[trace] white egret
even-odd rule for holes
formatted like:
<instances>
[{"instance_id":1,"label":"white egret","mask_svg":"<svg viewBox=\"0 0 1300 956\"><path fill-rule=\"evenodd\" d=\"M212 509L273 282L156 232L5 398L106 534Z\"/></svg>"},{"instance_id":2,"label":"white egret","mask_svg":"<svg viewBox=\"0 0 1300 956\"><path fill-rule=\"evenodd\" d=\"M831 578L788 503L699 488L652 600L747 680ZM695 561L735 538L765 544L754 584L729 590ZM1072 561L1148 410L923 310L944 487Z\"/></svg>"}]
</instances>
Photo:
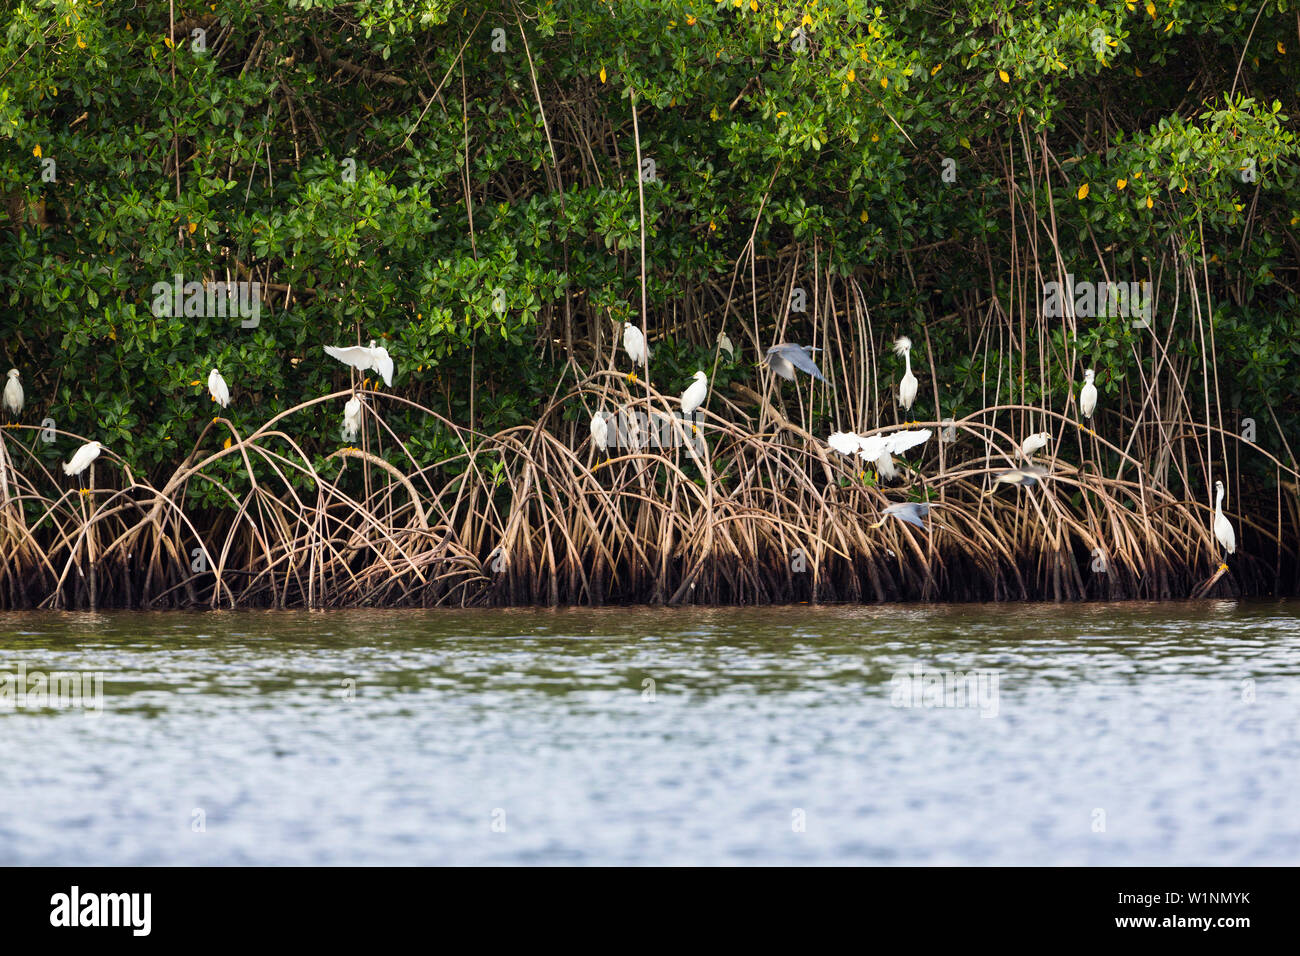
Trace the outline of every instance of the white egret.
<instances>
[{"instance_id":1,"label":"white egret","mask_svg":"<svg viewBox=\"0 0 1300 956\"><path fill-rule=\"evenodd\" d=\"M638 365L644 367L648 365L650 351L644 335L640 328L631 322L624 322L622 339L624 348L633 365L633 370L628 376L628 381L635 381L636 377L635 369Z\"/></svg>"},{"instance_id":2,"label":"white egret","mask_svg":"<svg viewBox=\"0 0 1300 956\"><path fill-rule=\"evenodd\" d=\"M15 418L19 416L23 408L25 395L20 380L19 370L12 369L8 372L6 384L3 391L3 406Z\"/></svg>"},{"instance_id":3,"label":"white egret","mask_svg":"<svg viewBox=\"0 0 1300 956\"><path fill-rule=\"evenodd\" d=\"M608 436L609 426L604 412L598 410L592 417L590 424L590 432L593 443L599 451L606 452L608 445Z\"/></svg>"},{"instance_id":4,"label":"white egret","mask_svg":"<svg viewBox=\"0 0 1300 956\"><path fill-rule=\"evenodd\" d=\"M794 381L796 369L810 375L815 379L825 382L826 380L809 353L820 349L806 347L792 343L779 343L768 349L764 360L772 371L786 380Z\"/></svg>"},{"instance_id":5,"label":"white egret","mask_svg":"<svg viewBox=\"0 0 1300 956\"><path fill-rule=\"evenodd\" d=\"M362 404L360 398L355 395L345 404L343 415L342 438L346 443L355 441L360 432L362 421Z\"/></svg>"},{"instance_id":6,"label":"white egret","mask_svg":"<svg viewBox=\"0 0 1300 956\"><path fill-rule=\"evenodd\" d=\"M1216 538L1225 552L1230 555L1234 553L1236 548L1235 533L1231 524L1222 511L1222 505L1225 495L1225 488L1222 481L1216 481L1216 502L1213 523L1213 530Z\"/></svg>"},{"instance_id":7,"label":"white egret","mask_svg":"<svg viewBox=\"0 0 1300 956\"><path fill-rule=\"evenodd\" d=\"M1019 448L1020 455L1028 459L1048 445L1052 438L1051 432L1044 431L1032 434L1025 439L1021 444Z\"/></svg>"},{"instance_id":8,"label":"white egret","mask_svg":"<svg viewBox=\"0 0 1300 956\"><path fill-rule=\"evenodd\" d=\"M877 434L861 436L854 433L837 432L828 437L828 446L841 454L850 455L856 453L864 460L872 463L883 480L895 480L899 475L892 459L893 454L900 454L927 441L933 433L928 429L900 431L888 434Z\"/></svg>"},{"instance_id":9,"label":"white egret","mask_svg":"<svg viewBox=\"0 0 1300 956\"><path fill-rule=\"evenodd\" d=\"M859 436L851 432L834 432L827 440L828 445L837 452L844 455L851 455L857 452L860 446Z\"/></svg>"},{"instance_id":10,"label":"white egret","mask_svg":"<svg viewBox=\"0 0 1300 956\"><path fill-rule=\"evenodd\" d=\"M213 368L208 376L207 385L212 401L224 408L228 407L230 400L229 388L217 368Z\"/></svg>"},{"instance_id":11,"label":"white egret","mask_svg":"<svg viewBox=\"0 0 1300 956\"><path fill-rule=\"evenodd\" d=\"M1085 369L1085 382L1079 394L1079 407L1082 415L1091 421L1096 407L1098 395L1097 389L1094 383L1094 369Z\"/></svg>"},{"instance_id":12,"label":"white egret","mask_svg":"<svg viewBox=\"0 0 1300 956\"><path fill-rule=\"evenodd\" d=\"M719 331L717 338L717 343L720 350L726 352L729 359L734 358L734 354L735 348L733 343L724 331Z\"/></svg>"},{"instance_id":13,"label":"white egret","mask_svg":"<svg viewBox=\"0 0 1300 956\"><path fill-rule=\"evenodd\" d=\"M1028 465L1022 468L1006 470L996 475L994 479L994 487L985 492L985 496L992 494L997 490L997 485L1005 483L1027 487L1034 485L1050 474L1047 468L1035 465Z\"/></svg>"},{"instance_id":14,"label":"white egret","mask_svg":"<svg viewBox=\"0 0 1300 956\"><path fill-rule=\"evenodd\" d=\"M899 404L909 413L916 398L918 387L918 382L911 369L910 362L910 353L912 346L911 339L903 335L894 342L894 350L897 355L905 358L906 368L905 373L899 385Z\"/></svg>"},{"instance_id":15,"label":"white egret","mask_svg":"<svg viewBox=\"0 0 1300 956\"><path fill-rule=\"evenodd\" d=\"M102 447L101 443L97 441L92 441L81 446L74 454L70 460L62 465L65 475L76 476L84 472L99 455Z\"/></svg>"},{"instance_id":16,"label":"white egret","mask_svg":"<svg viewBox=\"0 0 1300 956\"><path fill-rule=\"evenodd\" d=\"M888 517L893 517L922 529L926 528L923 520L935 505L927 502L905 502L888 505L882 512L881 519L872 524L871 528L878 528L884 525Z\"/></svg>"},{"instance_id":17,"label":"white egret","mask_svg":"<svg viewBox=\"0 0 1300 956\"><path fill-rule=\"evenodd\" d=\"M682 410L684 416L690 416L702 406L708 395L708 385L707 376L702 370L698 370L693 376L694 381L681 396Z\"/></svg>"},{"instance_id":18,"label":"white egret","mask_svg":"<svg viewBox=\"0 0 1300 956\"><path fill-rule=\"evenodd\" d=\"M333 358L363 373L370 370L378 372L387 387L391 387L394 370L394 363L385 347L377 346L376 340L372 339L368 347L357 346L343 347L324 346L324 351Z\"/></svg>"}]
</instances>

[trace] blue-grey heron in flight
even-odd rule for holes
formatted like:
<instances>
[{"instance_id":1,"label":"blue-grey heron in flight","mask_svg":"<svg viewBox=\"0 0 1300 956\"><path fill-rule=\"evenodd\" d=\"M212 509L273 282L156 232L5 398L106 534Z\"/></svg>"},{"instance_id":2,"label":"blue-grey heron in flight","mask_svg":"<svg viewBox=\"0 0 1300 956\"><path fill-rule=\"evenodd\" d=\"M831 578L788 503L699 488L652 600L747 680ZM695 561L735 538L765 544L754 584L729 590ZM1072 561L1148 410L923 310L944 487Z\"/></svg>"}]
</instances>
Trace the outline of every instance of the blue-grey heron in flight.
<instances>
[{"instance_id":1,"label":"blue-grey heron in flight","mask_svg":"<svg viewBox=\"0 0 1300 956\"><path fill-rule=\"evenodd\" d=\"M818 350L792 343L780 343L773 346L767 351L765 360L769 368L778 375L787 380L794 381L796 369L810 375L816 380L827 381L812 358L809 352Z\"/></svg>"},{"instance_id":2,"label":"blue-grey heron in flight","mask_svg":"<svg viewBox=\"0 0 1300 956\"><path fill-rule=\"evenodd\" d=\"M879 528L892 516L924 530L925 526L923 519L927 516L934 505L928 502L904 502L889 505L883 510L880 520L871 525L872 528Z\"/></svg>"}]
</instances>

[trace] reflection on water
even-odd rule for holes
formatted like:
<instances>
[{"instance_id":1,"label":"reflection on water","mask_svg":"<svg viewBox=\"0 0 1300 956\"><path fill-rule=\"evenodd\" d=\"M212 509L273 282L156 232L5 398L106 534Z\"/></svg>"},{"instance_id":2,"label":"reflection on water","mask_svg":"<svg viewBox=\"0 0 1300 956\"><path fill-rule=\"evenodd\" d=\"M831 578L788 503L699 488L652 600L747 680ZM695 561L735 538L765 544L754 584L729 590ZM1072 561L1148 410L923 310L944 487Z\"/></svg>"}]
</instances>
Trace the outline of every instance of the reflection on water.
<instances>
[{"instance_id":1,"label":"reflection on water","mask_svg":"<svg viewBox=\"0 0 1300 956\"><path fill-rule=\"evenodd\" d=\"M825 608L306 612L0 614L0 677L13 693L18 673L103 675L100 714L34 697L18 708L0 697L0 863L110 864L247 863L1178 863L1300 863L1300 616L1292 603L1210 602L1151 605L829 607Z\"/></svg>"}]
</instances>

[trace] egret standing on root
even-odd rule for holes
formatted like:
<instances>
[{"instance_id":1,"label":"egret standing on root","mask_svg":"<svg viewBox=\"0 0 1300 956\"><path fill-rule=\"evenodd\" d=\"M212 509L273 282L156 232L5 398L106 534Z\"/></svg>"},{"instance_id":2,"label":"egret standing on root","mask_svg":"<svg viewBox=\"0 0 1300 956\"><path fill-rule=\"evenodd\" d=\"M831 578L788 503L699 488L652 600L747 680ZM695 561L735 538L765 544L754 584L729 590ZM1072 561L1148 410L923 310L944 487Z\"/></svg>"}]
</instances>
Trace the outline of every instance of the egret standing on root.
<instances>
[{"instance_id":1,"label":"egret standing on root","mask_svg":"<svg viewBox=\"0 0 1300 956\"><path fill-rule=\"evenodd\" d=\"M18 369L12 369L8 372L6 384L3 391L3 406L15 419L19 416L23 408L25 395L20 380Z\"/></svg>"},{"instance_id":2,"label":"egret standing on root","mask_svg":"<svg viewBox=\"0 0 1300 956\"><path fill-rule=\"evenodd\" d=\"M905 358L905 373L899 385L899 404L905 411L910 412L916 398L918 387L918 381L911 370L910 361L910 353L912 346L911 339L903 335L894 342L894 350L897 355Z\"/></svg>"},{"instance_id":3,"label":"egret standing on root","mask_svg":"<svg viewBox=\"0 0 1300 956\"><path fill-rule=\"evenodd\" d=\"M1222 481L1216 481L1216 502L1213 523L1213 530L1217 540L1228 556L1235 553L1236 544L1234 530L1230 522L1224 515L1222 511L1222 505L1225 495L1225 488Z\"/></svg>"},{"instance_id":4,"label":"egret standing on root","mask_svg":"<svg viewBox=\"0 0 1300 956\"><path fill-rule=\"evenodd\" d=\"M213 368L208 376L207 385L212 401L224 408L228 407L230 400L230 393L226 382L217 369Z\"/></svg>"},{"instance_id":5,"label":"egret standing on root","mask_svg":"<svg viewBox=\"0 0 1300 956\"><path fill-rule=\"evenodd\" d=\"M360 398L355 395L345 404L343 415L342 439L349 443L355 441L360 431L362 422L362 404Z\"/></svg>"},{"instance_id":6,"label":"egret standing on root","mask_svg":"<svg viewBox=\"0 0 1300 956\"><path fill-rule=\"evenodd\" d=\"M1051 432L1045 432L1035 433L1030 435L1022 442L1019 448L1019 452L1021 456L1027 459L1032 459L1032 456L1046 447L1052 439Z\"/></svg>"},{"instance_id":7,"label":"egret standing on root","mask_svg":"<svg viewBox=\"0 0 1300 956\"><path fill-rule=\"evenodd\" d=\"M817 350L792 343L780 343L771 347L766 353L765 362L774 373L789 381L794 381L796 369L810 375L817 380L827 382L809 352Z\"/></svg>"},{"instance_id":8,"label":"egret standing on root","mask_svg":"<svg viewBox=\"0 0 1300 956\"><path fill-rule=\"evenodd\" d=\"M630 322L624 322L622 340L624 349L631 360L633 365L633 371L628 374L628 382L636 381L636 366L647 367L650 351L641 328ZM615 319L616 325L619 320Z\"/></svg>"},{"instance_id":9,"label":"egret standing on root","mask_svg":"<svg viewBox=\"0 0 1300 956\"><path fill-rule=\"evenodd\" d=\"M608 444L608 423L604 411L598 411L593 414L590 425L590 432L593 444L598 451L606 455L606 462L608 462L607 448Z\"/></svg>"},{"instance_id":10,"label":"egret standing on root","mask_svg":"<svg viewBox=\"0 0 1300 956\"><path fill-rule=\"evenodd\" d=\"M1094 383L1094 369L1086 369L1085 374L1085 383L1080 391L1079 400L1079 408L1083 417L1091 421L1096 407L1098 395L1097 389Z\"/></svg>"},{"instance_id":11,"label":"egret standing on root","mask_svg":"<svg viewBox=\"0 0 1300 956\"><path fill-rule=\"evenodd\" d=\"M101 442L93 441L81 446L74 454L70 460L62 465L65 475L72 477L83 473L100 454L102 447Z\"/></svg>"},{"instance_id":12,"label":"egret standing on root","mask_svg":"<svg viewBox=\"0 0 1300 956\"><path fill-rule=\"evenodd\" d=\"M393 361L385 347L377 346L376 340L372 339L368 347L357 346L343 347L324 346L324 351L333 358L363 373L372 370L378 372L387 387L391 387L393 374L395 369Z\"/></svg>"},{"instance_id":13,"label":"egret standing on root","mask_svg":"<svg viewBox=\"0 0 1300 956\"><path fill-rule=\"evenodd\" d=\"M692 415L702 406L708 395L708 386L707 375L701 370L697 370L693 377L694 380L681 396L682 410L684 418L688 418ZM692 433L697 433L698 429L692 422Z\"/></svg>"}]
</instances>

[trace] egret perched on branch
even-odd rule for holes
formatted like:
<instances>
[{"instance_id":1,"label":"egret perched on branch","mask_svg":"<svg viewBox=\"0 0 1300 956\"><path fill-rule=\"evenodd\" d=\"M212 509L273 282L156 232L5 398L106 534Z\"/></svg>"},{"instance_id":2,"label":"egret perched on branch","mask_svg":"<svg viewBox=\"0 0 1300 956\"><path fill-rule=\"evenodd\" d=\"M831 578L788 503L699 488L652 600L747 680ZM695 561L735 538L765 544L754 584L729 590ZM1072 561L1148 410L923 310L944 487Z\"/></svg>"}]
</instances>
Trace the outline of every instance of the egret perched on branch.
<instances>
[{"instance_id":1,"label":"egret perched on branch","mask_svg":"<svg viewBox=\"0 0 1300 956\"><path fill-rule=\"evenodd\" d=\"M89 466L100 454L102 447L101 443L97 441L92 441L81 446L74 454L70 460L62 465L65 475L76 476L85 471Z\"/></svg>"},{"instance_id":2,"label":"egret perched on branch","mask_svg":"<svg viewBox=\"0 0 1300 956\"><path fill-rule=\"evenodd\" d=\"M809 352L820 350L791 343L780 343L770 347L765 356L765 362L774 373L789 381L794 381L796 369L810 375L817 380L826 381Z\"/></svg>"},{"instance_id":3,"label":"egret perched on branch","mask_svg":"<svg viewBox=\"0 0 1300 956\"><path fill-rule=\"evenodd\" d=\"M1022 468L1007 470L996 475L994 481L994 487L983 493L987 495L993 494L997 489L997 485L1005 483L1026 487L1033 486L1049 475L1048 469L1035 465L1028 465Z\"/></svg>"},{"instance_id":4,"label":"egret perched on branch","mask_svg":"<svg viewBox=\"0 0 1300 956\"><path fill-rule=\"evenodd\" d=\"M1034 454L1040 451L1048 445L1052 438L1051 432L1043 431L1045 432L1035 433L1030 435L1022 442L1019 448L1019 454L1027 459L1031 459Z\"/></svg>"},{"instance_id":5,"label":"egret perched on branch","mask_svg":"<svg viewBox=\"0 0 1300 956\"><path fill-rule=\"evenodd\" d=\"M640 328L631 322L624 322L622 340L624 348L633 365L633 370L628 376L628 382L636 380L635 366L647 367L650 351L644 335ZM619 320L614 318L615 325Z\"/></svg>"},{"instance_id":6,"label":"egret perched on branch","mask_svg":"<svg viewBox=\"0 0 1300 956\"><path fill-rule=\"evenodd\" d=\"M213 367L207 379L207 387L213 402L224 408L228 407L230 400L230 393L226 382L217 369Z\"/></svg>"},{"instance_id":7,"label":"egret perched on branch","mask_svg":"<svg viewBox=\"0 0 1300 956\"><path fill-rule=\"evenodd\" d=\"M590 424L590 433L594 447L600 452L605 454L608 462L608 438L609 426L605 411L598 411L593 414Z\"/></svg>"},{"instance_id":8,"label":"egret perched on branch","mask_svg":"<svg viewBox=\"0 0 1300 956\"><path fill-rule=\"evenodd\" d=\"M333 358L363 373L370 370L378 372L387 387L391 387L394 370L394 363L385 347L377 346L376 340L372 339L368 347L359 346L341 347L324 346L324 351Z\"/></svg>"},{"instance_id":9,"label":"egret perched on branch","mask_svg":"<svg viewBox=\"0 0 1300 956\"><path fill-rule=\"evenodd\" d=\"M700 369L693 376L694 380L681 396L682 410L684 416L690 416L702 406L708 395L708 386L707 375Z\"/></svg>"},{"instance_id":10,"label":"egret perched on branch","mask_svg":"<svg viewBox=\"0 0 1300 956\"><path fill-rule=\"evenodd\" d=\"M899 404L909 413L916 398L918 387L918 382L911 369L910 363L911 339L904 335L894 342L894 352L905 359L906 366L905 373L899 385Z\"/></svg>"},{"instance_id":11,"label":"egret perched on branch","mask_svg":"<svg viewBox=\"0 0 1300 956\"><path fill-rule=\"evenodd\" d=\"M1216 481L1216 502L1213 523L1213 530L1216 538L1225 552L1230 555L1234 553L1236 548L1235 533L1230 521L1225 517L1222 511L1222 503L1225 496L1225 488L1222 481Z\"/></svg>"},{"instance_id":12,"label":"egret perched on branch","mask_svg":"<svg viewBox=\"0 0 1300 956\"><path fill-rule=\"evenodd\" d=\"M893 517L922 529L926 528L923 520L935 505L927 502L906 502L888 505L882 512L882 517L870 527L878 528L885 524L888 517Z\"/></svg>"},{"instance_id":13,"label":"egret perched on branch","mask_svg":"<svg viewBox=\"0 0 1300 956\"><path fill-rule=\"evenodd\" d=\"M1085 377L1085 382L1079 394L1079 406L1081 414L1087 419L1091 420L1096 407L1098 395L1097 389L1094 383L1094 369L1086 369L1084 373Z\"/></svg>"},{"instance_id":14,"label":"egret perched on branch","mask_svg":"<svg viewBox=\"0 0 1300 956\"><path fill-rule=\"evenodd\" d=\"M16 419L21 413L24 403L24 392L20 380L19 370L12 369L8 372L6 385L3 390L3 407Z\"/></svg>"},{"instance_id":15,"label":"egret perched on branch","mask_svg":"<svg viewBox=\"0 0 1300 956\"><path fill-rule=\"evenodd\" d=\"M362 404L360 398L355 395L345 404L343 415L342 438L346 443L355 441L360 431L362 423Z\"/></svg>"}]
</instances>

